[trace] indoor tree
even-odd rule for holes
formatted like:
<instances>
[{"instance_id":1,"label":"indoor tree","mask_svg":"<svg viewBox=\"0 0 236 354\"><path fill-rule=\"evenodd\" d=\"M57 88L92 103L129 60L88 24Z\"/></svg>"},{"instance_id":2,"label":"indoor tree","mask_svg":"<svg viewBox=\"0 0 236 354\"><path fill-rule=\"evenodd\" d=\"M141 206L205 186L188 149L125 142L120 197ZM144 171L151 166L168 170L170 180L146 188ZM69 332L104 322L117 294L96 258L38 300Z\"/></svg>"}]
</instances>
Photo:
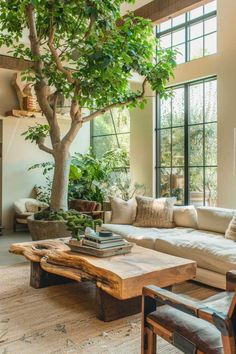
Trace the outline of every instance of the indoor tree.
<instances>
[{"instance_id":1,"label":"indoor tree","mask_svg":"<svg viewBox=\"0 0 236 354\"><path fill-rule=\"evenodd\" d=\"M68 179L70 166L70 145L83 125L113 108L125 106L143 108L145 104L145 95L148 82L152 89L161 95L165 95L165 86L175 67L175 53L170 50L163 50L156 44L152 23L148 20L129 14L121 19L120 10L121 0L1 0L0 5L0 45L6 45L13 50L14 56L32 60L32 68L24 73L25 78L34 85L38 103L47 121L47 125L31 127L27 133L26 138L37 144L40 149L52 155L55 161L51 198L51 209L56 211L62 209L67 210ZM56 108L58 98L61 94L70 101L70 116L71 122L67 133L61 137ZM142 76L142 83L139 91L132 91L128 82L134 71ZM54 101L50 102L48 98L48 86L55 90ZM21 39L27 30L30 44L25 46ZM45 139L49 134L52 146L46 146ZM157 61L152 60L157 52ZM84 108L91 113L84 114ZM125 1L132 4L135 0Z\"/></svg>"}]
</instances>

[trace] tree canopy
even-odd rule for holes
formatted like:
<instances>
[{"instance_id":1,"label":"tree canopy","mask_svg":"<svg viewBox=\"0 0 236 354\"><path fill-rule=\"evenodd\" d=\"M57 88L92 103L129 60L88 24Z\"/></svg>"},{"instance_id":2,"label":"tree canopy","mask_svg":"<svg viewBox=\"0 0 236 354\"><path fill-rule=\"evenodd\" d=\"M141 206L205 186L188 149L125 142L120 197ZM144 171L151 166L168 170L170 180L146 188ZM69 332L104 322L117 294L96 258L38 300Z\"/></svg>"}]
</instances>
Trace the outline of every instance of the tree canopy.
<instances>
[{"instance_id":1,"label":"tree canopy","mask_svg":"<svg viewBox=\"0 0 236 354\"><path fill-rule=\"evenodd\" d=\"M132 106L139 104L143 107L143 101L139 99L143 96L146 82L150 83L153 90L163 94L165 85L170 76L175 65L175 54L170 50L163 51L158 48L158 65L154 61L156 43L153 33L153 26L149 20L137 17L130 13L125 18L121 18L120 11L121 0L66 0L62 1L54 0L0 0L0 45L5 44L14 49L13 55L34 61L41 60L41 67L36 70L35 80L39 80L43 77L49 85L55 87L57 92L61 92L67 97L76 100L80 107L86 107L92 110L99 110L111 105L127 103ZM132 92L128 84L133 72L137 72L145 78L142 89L137 92ZM31 29L31 49L20 41L26 28ZM136 1L129 0L125 2L132 3ZM35 39L36 43L32 46L32 41Z\"/></svg>"}]
</instances>

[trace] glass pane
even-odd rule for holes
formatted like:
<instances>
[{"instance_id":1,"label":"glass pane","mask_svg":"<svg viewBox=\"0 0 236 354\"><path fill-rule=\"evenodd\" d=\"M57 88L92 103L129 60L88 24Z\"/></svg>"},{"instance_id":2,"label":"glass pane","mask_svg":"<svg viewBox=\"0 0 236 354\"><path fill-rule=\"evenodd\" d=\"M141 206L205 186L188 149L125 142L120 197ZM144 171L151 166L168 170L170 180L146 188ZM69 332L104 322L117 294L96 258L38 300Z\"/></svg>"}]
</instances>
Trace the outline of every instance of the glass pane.
<instances>
[{"instance_id":1,"label":"glass pane","mask_svg":"<svg viewBox=\"0 0 236 354\"><path fill-rule=\"evenodd\" d=\"M172 166L176 167L180 166L184 166L184 128L173 128L172 131Z\"/></svg>"},{"instance_id":2,"label":"glass pane","mask_svg":"<svg viewBox=\"0 0 236 354\"><path fill-rule=\"evenodd\" d=\"M171 28L171 20L167 20L169 21L166 21L160 24L160 32L167 30Z\"/></svg>"},{"instance_id":3,"label":"glass pane","mask_svg":"<svg viewBox=\"0 0 236 354\"><path fill-rule=\"evenodd\" d=\"M130 114L128 109L120 110L122 109L113 109L112 112L112 114L116 130L117 133L128 133L130 130Z\"/></svg>"},{"instance_id":4,"label":"glass pane","mask_svg":"<svg viewBox=\"0 0 236 354\"><path fill-rule=\"evenodd\" d=\"M170 196L170 179L171 169L163 169L163 167L160 171L160 194L162 197L166 197Z\"/></svg>"},{"instance_id":5,"label":"glass pane","mask_svg":"<svg viewBox=\"0 0 236 354\"><path fill-rule=\"evenodd\" d=\"M190 204L192 204L196 206L199 206L204 205L204 201L203 184L203 168L190 168L189 171L189 194Z\"/></svg>"},{"instance_id":6,"label":"glass pane","mask_svg":"<svg viewBox=\"0 0 236 354\"><path fill-rule=\"evenodd\" d=\"M167 34L169 35L162 36L160 39L161 47L165 49L166 48L172 47L171 46L171 34Z\"/></svg>"},{"instance_id":7,"label":"glass pane","mask_svg":"<svg viewBox=\"0 0 236 354\"><path fill-rule=\"evenodd\" d=\"M203 166L203 126L201 125L196 125L198 126L193 126L189 127L189 162L190 166Z\"/></svg>"},{"instance_id":8,"label":"glass pane","mask_svg":"<svg viewBox=\"0 0 236 354\"><path fill-rule=\"evenodd\" d=\"M100 117L99 117L93 121L93 135L102 135L111 134L115 133L114 128L112 124L111 116L109 112L107 112L107 113Z\"/></svg>"},{"instance_id":9,"label":"glass pane","mask_svg":"<svg viewBox=\"0 0 236 354\"><path fill-rule=\"evenodd\" d=\"M95 137L93 137L93 148L94 152L98 158L102 156L106 151L117 148L118 147L116 138L113 134L113 136Z\"/></svg>"},{"instance_id":10,"label":"glass pane","mask_svg":"<svg viewBox=\"0 0 236 354\"><path fill-rule=\"evenodd\" d=\"M213 54L217 52L217 33L212 33L214 34L207 35L205 38L205 50L204 54L205 56Z\"/></svg>"},{"instance_id":11,"label":"glass pane","mask_svg":"<svg viewBox=\"0 0 236 354\"><path fill-rule=\"evenodd\" d=\"M189 43L190 49L190 60L199 59L197 58L203 57L203 38L199 38L194 40Z\"/></svg>"},{"instance_id":12,"label":"glass pane","mask_svg":"<svg viewBox=\"0 0 236 354\"><path fill-rule=\"evenodd\" d=\"M176 26L185 22L185 14L181 14L183 15L180 15L172 19L172 26Z\"/></svg>"},{"instance_id":13,"label":"glass pane","mask_svg":"<svg viewBox=\"0 0 236 354\"><path fill-rule=\"evenodd\" d=\"M203 6L199 7L189 12L189 15L191 20L199 17L203 15Z\"/></svg>"},{"instance_id":14,"label":"glass pane","mask_svg":"<svg viewBox=\"0 0 236 354\"><path fill-rule=\"evenodd\" d=\"M171 167L171 129L165 129L160 131L160 156L161 166Z\"/></svg>"},{"instance_id":15,"label":"glass pane","mask_svg":"<svg viewBox=\"0 0 236 354\"><path fill-rule=\"evenodd\" d=\"M180 64L185 62L185 55L186 57L185 50L185 44L180 44L182 45L177 45L177 46L172 48L172 49L176 49L178 51L176 56L176 60L177 64Z\"/></svg>"},{"instance_id":16,"label":"glass pane","mask_svg":"<svg viewBox=\"0 0 236 354\"><path fill-rule=\"evenodd\" d=\"M176 197L177 202L175 203L178 205L183 205L184 203L184 170L180 168L175 168L172 170L172 174L170 179L171 183L171 196Z\"/></svg>"},{"instance_id":17,"label":"glass pane","mask_svg":"<svg viewBox=\"0 0 236 354\"><path fill-rule=\"evenodd\" d=\"M183 29L173 32L173 43L171 44L176 45L186 42L185 41L185 29Z\"/></svg>"},{"instance_id":18,"label":"glass pane","mask_svg":"<svg viewBox=\"0 0 236 354\"><path fill-rule=\"evenodd\" d=\"M203 83L199 84L191 85L189 91L189 122L190 124L203 122Z\"/></svg>"},{"instance_id":19,"label":"glass pane","mask_svg":"<svg viewBox=\"0 0 236 354\"><path fill-rule=\"evenodd\" d=\"M160 126L161 128L166 127L172 126L171 125L171 99L169 98L166 100L162 99L161 101L160 114L161 119Z\"/></svg>"},{"instance_id":20,"label":"glass pane","mask_svg":"<svg viewBox=\"0 0 236 354\"><path fill-rule=\"evenodd\" d=\"M172 126L179 126L184 125L184 88L181 87L174 90L173 89L172 108Z\"/></svg>"},{"instance_id":21,"label":"glass pane","mask_svg":"<svg viewBox=\"0 0 236 354\"><path fill-rule=\"evenodd\" d=\"M217 7L217 5L216 0L215 0L211 2L210 3L205 5L204 7L204 11L205 15L207 13L213 12L211 11L216 11Z\"/></svg>"},{"instance_id":22,"label":"glass pane","mask_svg":"<svg viewBox=\"0 0 236 354\"><path fill-rule=\"evenodd\" d=\"M205 171L205 205L213 206L217 206L217 168L215 167L211 168L206 168Z\"/></svg>"},{"instance_id":23,"label":"glass pane","mask_svg":"<svg viewBox=\"0 0 236 354\"><path fill-rule=\"evenodd\" d=\"M205 82L205 120L206 122L215 121L217 120L217 82L216 80L212 80L212 81Z\"/></svg>"},{"instance_id":24,"label":"glass pane","mask_svg":"<svg viewBox=\"0 0 236 354\"><path fill-rule=\"evenodd\" d=\"M214 17L209 19L204 22L204 33L206 34L214 32L217 30L217 22L216 17Z\"/></svg>"},{"instance_id":25,"label":"glass pane","mask_svg":"<svg viewBox=\"0 0 236 354\"><path fill-rule=\"evenodd\" d=\"M199 37L203 36L203 22L201 22L190 26L190 38L191 40Z\"/></svg>"},{"instance_id":26,"label":"glass pane","mask_svg":"<svg viewBox=\"0 0 236 354\"><path fill-rule=\"evenodd\" d=\"M216 165L217 165L217 124L215 123L205 124L205 164L209 166Z\"/></svg>"},{"instance_id":27,"label":"glass pane","mask_svg":"<svg viewBox=\"0 0 236 354\"><path fill-rule=\"evenodd\" d=\"M117 137L119 143L119 147L124 150L128 152L130 151L130 135L129 133L127 134L118 134ZM118 147L118 144L117 145Z\"/></svg>"}]
</instances>

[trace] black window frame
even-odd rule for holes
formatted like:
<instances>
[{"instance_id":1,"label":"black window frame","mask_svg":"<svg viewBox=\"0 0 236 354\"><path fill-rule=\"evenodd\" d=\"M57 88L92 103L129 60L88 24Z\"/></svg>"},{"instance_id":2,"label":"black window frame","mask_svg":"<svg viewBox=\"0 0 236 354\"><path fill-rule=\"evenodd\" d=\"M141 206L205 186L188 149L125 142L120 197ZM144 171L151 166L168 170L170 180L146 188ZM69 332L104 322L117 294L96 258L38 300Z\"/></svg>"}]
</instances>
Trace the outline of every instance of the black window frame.
<instances>
[{"instance_id":1,"label":"black window frame","mask_svg":"<svg viewBox=\"0 0 236 354\"><path fill-rule=\"evenodd\" d=\"M185 41L180 43L177 45L173 45L173 36L171 36L171 45L168 49L172 48L173 49L177 48L179 46L184 45L185 47L185 56L184 60L181 64L204 57L215 54L218 52L210 54L205 54L205 38L210 35L214 33L217 35L217 29L214 31L210 32L206 34L205 32L205 28L204 23L205 21L215 17L216 17L217 20L217 10L212 11L208 13L204 13L205 9L203 4L203 15L195 18L193 19L190 18L190 12L187 12L183 15L185 15L185 22L175 26L172 26L174 18L171 18L171 27L168 29L161 31L158 29L160 25L156 25L156 37L159 39L164 36L170 34L172 34L177 31L183 29L185 30ZM195 59L190 59L190 44L192 41L203 38L203 54L202 56ZM193 39L190 38L190 26L191 26L199 23L203 23L203 35L200 36Z\"/></svg>"},{"instance_id":2,"label":"black window frame","mask_svg":"<svg viewBox=\"0 0 236 354\"><path fill-rule=\"evenodd\" d=\"M156 117L155 138L156 144L155 155L156 165L155 163L156 186L156 197L161 197L161 182L160 173L161 169L166 168L171 170L170 179L172 175L172 170L176 168L183 168L184 172L184 205L190 205L189 174L189 168L203 168L203 206L206 202L206 186L205 184L206 168L218 168L218 164L214 165L210 165L206 164L205 153L205 129L206 125L213 124L217 124L217 118L213 121L205 121L205 96L203 92L203 119L202 123L189 123L190 110L189 101L190 91L190 87L195 84L208 82L211 81L217 81L217 76L213 75L205 78L199 79L184 83L171 86L167 88L168 90L180 88L184 88L184 126L178 126L172 124L172 117L171 120L171 125L167 127L161 128L160 125L161 108L160 99L159 95L156 96ZM173 166L171 156L171 165L162 167L160 159L161 157L161 146L160 131L167 129L179 128L180 127L184 128L184 166ZM195 166L190 164L189 139L189 128L194 126L198 126L203 125L203 165L199 165ZM171 155L172 153L172 131L171 133ZM171 191L171 179L170 181L170 193ZM203 91L205 86L203 85ZM171 106L171 111L173 109Z\"/></svg>"}]
</instances>

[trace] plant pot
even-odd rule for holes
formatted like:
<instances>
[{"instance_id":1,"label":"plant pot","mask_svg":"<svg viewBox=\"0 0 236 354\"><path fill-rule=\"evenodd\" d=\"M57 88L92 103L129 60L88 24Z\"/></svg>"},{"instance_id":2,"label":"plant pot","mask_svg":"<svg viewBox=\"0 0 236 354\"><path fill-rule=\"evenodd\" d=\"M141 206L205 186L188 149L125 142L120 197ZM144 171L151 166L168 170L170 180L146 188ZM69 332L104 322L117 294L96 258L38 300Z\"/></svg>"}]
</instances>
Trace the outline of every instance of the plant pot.
<instances>
[{"instance_id":1,"label":"plant pot","mask_svg":"<svg viewBox=\"0 0 236 354\"><path fill-rule=\"evenodd\" d=\"M34 216L30 216L27 220L29 229L31 234L32 240L35 241L39 240L52 239L66 237L70 237L71 233L67 229L66 223L63 221L54 221L36 220L35 221Z\"/></svg>"}]
</instances>

